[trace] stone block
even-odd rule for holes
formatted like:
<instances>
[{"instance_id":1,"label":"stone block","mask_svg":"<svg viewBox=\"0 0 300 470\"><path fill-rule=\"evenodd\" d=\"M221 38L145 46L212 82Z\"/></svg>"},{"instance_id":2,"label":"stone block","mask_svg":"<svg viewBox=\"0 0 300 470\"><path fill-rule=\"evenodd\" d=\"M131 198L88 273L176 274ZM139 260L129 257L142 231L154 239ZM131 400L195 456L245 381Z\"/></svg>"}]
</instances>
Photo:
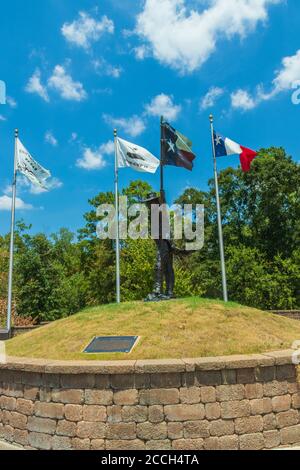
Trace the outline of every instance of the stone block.
<instances>
[{"instance_id":1,"label":"stone block","mask_svg":"<svg viewBox=\"0 0 300 470\"><path fill-rule=\"evenodd\" d=\"M208 420L215 420L220 418L221 416L221 408L219 403L207 403L205 406L205 415Z\"/></svg>"},{"instance_id":2,"label":"stone block","mask_svg":"<svg viewBox=\"0 0 300 470\"><path fill-rule=\"evenodd\" d=\"M164 440L151 440L146 442L146 450L171 450L172 448L171 441L166 439Z\"/></svg>"},{"instance_id":3,"label":"stone block","mask_svg":"<svg viewBox=\"0 0 300 470\"><path fill-rule=\"evenodd\" d=\"M113 403L113 392L110 390L94 390L88 389L86 390L85 391L85 404L90 405L112 405Z\"/></svg>"},{"instance_id":4,"label":"stone block","mask_svg":"<svg viewBox=\"0 0 300 470\"><path fill-rule=\"evenodd\" d=\"M179 393L180 398L180 402L184 404L195 404L200 403L201 395L201 388L199 387L183 387L185 388L180 388Z\"/></svg>"},{"instance_id":5,"label":"stone block","mask_svg":"<svg viewBox=\"0 0 300 470\"><path fill-rule=\"evenodd\" d=\"M293 409L288 411L277 413L276 417L277 423L279 429L288 427L293 426L299 424L299 414L298 410L293 410Z\"/></svg>"},{"instance_id":6,"label":"stone block","mask_svg":"<svg viewBox=\"0 0 300 470\"><path fill-rule=\"evenodd\" d=\"M227 435L233 435L234 433L234 421L230 420L219 420L215 421L212 421L210 425L210 432L211 436L215 436L219 437Z\"/></svg>"},{"instance_id":7,"label":"stone block","mask_svg":"<svg viewBox=\"0 0 300 470\"><path fill-rule=\"evenodd\" d=\"M273 397L272 400L273 411L276 412L288 411L291 407L291 396L289 395L281 395L283 396Z\"/></svg>"},{"instance_id":8,"label":"stone block","mask_svg":"<svg viewBox=\"0 0 300 470\"><path fill-rule=\"evenodd\" d=\"M221 436L219 439L219 449L222 450L228 450L226 451L233 450L238 450L239 448L239 439L237 435L234 435L230 436Z\"/></svg>"},{"instance_id":9,"label":"stone block","mask_svg":"<svg viewBox=\"0 0 300 470\"><path fill-rule=\"evenodd\" d=\"M83 409L84 408L80 405L76 405L68 404L64 406L64 412L65 418L69 421L75 422L82 421Z\"/></svg>"},{"instance_id":10,"label":"stone block","mask_svg":"<svg viewBox=\"0 0 300 470\"><path fill-rule=\"evenodd\" d=\"M53 438L54 437L44 433L38 432L31 432L30 431L28 440L30 445L31 446L39 450L50 450L52 446L52 442Z\"/></svg>"},{"instance_id":11,"label":"stone block","mask_svg":"<svg viewBox=\"0 0 300 470\"><path fill-rule=\"evenodd\" d=\"M204 403L212 403L216 402L216 390L215 388L210 386L211 387L201 387L201 402Z\"/></svg>"},{"instance_id":12,"label":"stone block","mask_svg":"<svg viewBox=\"0 0 300 470\"><path fill-rule=\"evenodd\" d=\"M77 430L77 426L75 422L68 421L64 420L59 420L61 421L58 421L56 433L58 436L75 437L76 435Z\"/></svg>"},{"instance_id":13,"label":"stone block","mask_svg":"<svg viewBox=\"0 0 300 470\"><path fill-rule=\"evenodd\" d=\"M52 440L52 449L55 450L71 450L72 448L72 443L70 438L68 437L59 436L55 435Z\"/></svg>"},{"instance_id":14,"label":"stone block","mask_svg":"<svg viewBox=\"0 0 300 470\"><path fill-rule=\"evenodd\" d=\"M168 434L168 438L173 440L177 439L181 439L183 436L183 423L177 422L169 422L167 425Z\"/></svg>"},{"instance_id":15,"label":"stone block","mask_svg":"<svg viewBox=\"0 0 300 470\"><path fill-rule=\"evenodd\" d=\"M262 416L249 416L251 417L237 418L235 421L235 432L238 434L251 434L258 433L263 431L264 425Z\"/></svg>"},{"instance_id":16,"label":"stone block","mask_svg":"<svg viewBox=\"0 0 300 470\"><path fill-rule=\"evenodd\" d=\"M248 399L252 400L253 399L259 399L263 397L263 385L259 383L254 383L252 384L246 384L245 387L245 398Z\"/></svg>"},{"instance_id":17,"label":"stone block","mask_svg":"<svg viewBox=\"0 0 300 470\"><path fill-rule=\"evenodd\" d=\"M144 422L146 423L141 423L137 424L136 430L136 434L139 439L146 440L163 440L167 438L167 426L166 422L153 424L154 423Z\"/></svg>"},{"instance_id":18,"label":"stone block","mask_svg":"<svg viewBox=\"0 0 300 470\"><path fill-rule=\"evenodd\" d=\"M16 411L18 412L27 415L32 415L33 413L34 406L32 401L21 398L19 398L18 400L17 398Z\"/></svg>"},{"instance_id":19,"label":"stone block","mask_svg":"<svg viewBox=\"0 0 300 470\"><path fill-rule=\"evenodd\" d=\"M204 404L196 404L190 405L180 404L178 405L167 405L164 409L165 413L166 421L183 421L200 420L204 418L205 414Z\"/></svg>"},{"instance_id":20,"label":"stone block","mask_svg":"<svg viewBox=\"0 0 300 470\"><path fill-rule=\"evenodd\" d=\"M181 387L181 377L180 373L163 373L159 374L150 374L150 383L152 388L177 388Z\"/></svg>"},{"instance_id":21,"label":"stone block","mask_svg":"<svg viewBox=\"0 0 300 470\"><path fill-rule=\"evenodd\" d=\"M34 406L34 414L39 417L44 417L48 418L61 419L64 417L64 405L59 403L54 403L36 402Z\"/></svg>"},{"instance_id":22,"label":"stone block","mask_svg":"<svg viewBox=\"0 0 300 470\"><path fill-rule=\"evenodd\" d=\"M221 417L224 419L228 419L251 416L250 415L251 411L250 406L250 402L247 400L243 400L239 401L234 401L222 402L221 405Z\"/></svg>"},{"instance_id":23,"label":"stone block","mask_svg":"<svg viewBox=\"0 0 300 470\"><path fill-rule=\"evenodd\" d=\"M134 405L138 403L138 391L134 389L126 389L128 390L124 390L116 392L115 392L113 397L114 403L114 404L123 406L124 405Z\"/></svg>"},{"instance_id":24,"label":"stone block","mask_svg":"<svg viewBox=\"0 0 300 470\"><path fill-rule=\"evenodd\" d=\"M264 437L262 433L256 433L252 434L245 434L240 436L239 439L240 450L262 450L265 446L265 442Z\"/></svg>"},{"instance_id":25,"label":"stone block","mask_svg":"<svg viewBox=\"0 0 300 470\"><path fill-rule=\"evenodd\" d=\"M141 405L156 405L154 404L163 405L168 405L175 404L179 403L179 389L152 389L150 390L141 390L139 393L139 400Z\"/></svg>"},{"instance_id":26,"label":"stone block","mask_svg":"<svg viewBox=\"0 0 300 470\"><path fill-rule=\"evenodd\" d=\"M216 387L216 395L217 401L223 402L228 401L243 400L245 397L245 389L244 385L238 384L236 385L223 385Z\"/></svg>"},{"instance_id":27,"label":"stone block","mask_svg":"<svg viewBox=\"0 0 300 470\"><path fill-rule=\"evenodd\" d=\"M202 439L180 439L178 440L174 440L172 443L172 449L175 450L202 450L204 445L204 440Z\"/></svg>"},{"instance_id":28,"label":"stone block","mask_svg":"<svg viewBox=\"0 0 300 470\"><path fill-rule=\"evenodd\" d=\"M105 424L100 422L86 422L82 421L82 422L77 423L77 428L76 433L77 437L85 439L85 438L94 439L104 439L105 437Z\"/></svg>"},{"instance_id":29,"label":"stone block","mask_svg":"<svg viewBox=\"0 0 300 470\"><path fill-rule=\"evenodd\" d=\"M84 405L83 408L83 421L96 422L105 422L107 418L106 406L96 405Z\"/></svg>"},{"instance_id":30,"label":"stone block","mask_svg":"<svg viewBox=\"0 0 300 470\"><path fill-rule=\"evenodd\" d=\"M55 433L56 427L56 421L52 419L46 418L37 417L33 416L29 416L28 419L28 430L31 431L41 433L49 434L53 435Z\"/></svg>"},{"instance_id":31,"label":"stone block","mask_svg":"<svg viewBox=\"0 0 300 470\"><path fill-rule=\"evenodd\" d=\"M159 423L163 421L164 421L164 413L163 406L161 405L154 405L150 406L148 411L149 415L149 422L154 423Z\"/></svg>"},{"instance_id":32,"label":"stone block","mask_svg":"<svg viewBox=\"0 0 300 470\"><path fill-rule=\"evenodd\" d=\"M280 430L281 439L281 443L282 445L299 444L300 442L300 425L290 427L286 428Z\"/></svg>"},{"instance_id":33,"label":"stone block","mask_svg":"<svg viewBox=\"0 0 300 470\"><path fill-rule=\"evenodd\" d=\"M84 400L84 394L83 390L77 389L69 389L63 390L53 389L52 394L52 401L55 402L67 404L82 404Z\"/></svg>"},{"instance_id":34,"label":"stone block","mask_svg":"<svg viewBox=\"0 0 300 470\"><path fill-rule=\"evenodd\" d=\"M280 432L276 430L271 430L269 431L264 431L263 434L265 442L265 447L268 449L273 449L279 447L281 442Z\"/></svg>"},{"instance_id":35,"label":"stone block","mask_svg":"<svg viewBox=\"0 0 300 470\"><path fill-rule=\"evenodd\" d=\"M273 409L272 402L271 398L262 398L258 399L250 400L251 414L254 415L263 415L271 413Z\"/></svg>"},{"instance_id":36,"label":"stone block","mask_svg":"<svg viewBox=\"0 0 300 470\"><path fill-rule=\"evenodd\" d=\"M184 438L191 439L203 438L207 438L210 436L209 427L209 422L204 420L200 420L202 421L189 421L184 424Z\"/></svg>"},{"instance_id":37,"label":"stone block","mask_svg":"<svg viewBox=\"0 0 300 470\"><path fill-rule=\"evenodd\" d=\"M92 439L91 442L91 450L105 450L105 440L103 439Z\"/></svg>"},{"instance_id":38,"label":"stone block","mask_svg":"<svg viewBox=\"0 0 300 470\"><path fill-rule=\"evenodd\" d=\"M136 424L134 423L108 423L107 425L106 434L106 438L109 440L125 440L136 439Z\"/></svg>"}]
</instances>

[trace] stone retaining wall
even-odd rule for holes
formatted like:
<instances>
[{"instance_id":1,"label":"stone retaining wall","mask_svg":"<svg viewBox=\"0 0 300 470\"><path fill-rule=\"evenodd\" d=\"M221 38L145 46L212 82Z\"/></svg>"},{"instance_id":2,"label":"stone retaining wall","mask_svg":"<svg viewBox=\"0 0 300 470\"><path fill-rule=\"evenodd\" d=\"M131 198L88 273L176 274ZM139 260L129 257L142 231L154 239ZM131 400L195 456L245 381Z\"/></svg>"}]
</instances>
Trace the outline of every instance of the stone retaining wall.
<instances>
[{"instance_id":1,"label":"stone retaining wall","mask_svg":"<svg viewBox=\"0 0 300 470\"><path fill-rule=\"evenodd\" d=\"M300 311L298 310L293 310L291 311L272 311L270 312L287 318L289 318L295 320L300 320Z\"/></svg>"},{"instance_id":2,"label":"stone retaining wall","mask_svg":"<svg viewBox=\"0 0 300 470\"><path fill-rule=\"evenodd\" d=\"M292 350L259 355L162 361L76 362L45 361L10 358L6 364L0 364L0 438L12 443L20 444L26 448L43 449L104 449L108 450L153 449L195 450L206 449L271 449L282 445L300 444L300 390L296 376L296 368L292 363Z\"/></svg>"}]
</instances>

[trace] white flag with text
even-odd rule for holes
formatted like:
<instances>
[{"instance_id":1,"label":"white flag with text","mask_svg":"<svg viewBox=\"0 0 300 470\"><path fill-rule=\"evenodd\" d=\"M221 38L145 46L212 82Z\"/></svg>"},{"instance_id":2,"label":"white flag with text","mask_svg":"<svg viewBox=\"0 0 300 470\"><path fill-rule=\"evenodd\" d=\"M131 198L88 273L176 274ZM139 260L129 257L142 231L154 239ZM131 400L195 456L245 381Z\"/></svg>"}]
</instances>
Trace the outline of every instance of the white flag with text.
<instances>
[{"instance_id":1,"label":"white flag with text","mask_svg":"<svg viewBox=\"0 0 300 470\"><path fill-rule=\"evenodd\" d=\"M130 167L140 172L155 173L161 162L147 150L144 148L119 138L117 138L117 156L118 168Z\"/></svg>"},{"instance_id":2,"label":"white flag with text","mask_svg":"<svg viewBox=\"0 0 300 470\"><path fill-rule=\"evenodd\" d=\"M27 150L23 145L19 139L17 139L17 153L16 157L17 163L17 170L19 171L30 180L30 182L42 188L47 189L45 185L46 180L51 176L51 173L34 160L30 154Z\"/></svg>"}]
</instances>

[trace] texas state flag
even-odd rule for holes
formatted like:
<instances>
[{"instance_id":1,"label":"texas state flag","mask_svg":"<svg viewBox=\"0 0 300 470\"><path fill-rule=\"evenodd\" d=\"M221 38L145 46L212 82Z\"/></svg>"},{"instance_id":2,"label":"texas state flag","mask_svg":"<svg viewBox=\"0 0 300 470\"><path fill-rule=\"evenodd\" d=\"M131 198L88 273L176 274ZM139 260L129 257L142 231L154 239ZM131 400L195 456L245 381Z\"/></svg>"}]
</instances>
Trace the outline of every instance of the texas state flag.
<instances>
[{"instance_id":1,"label":"texas state flag","mask_svg":"<svg viewBox=\"0 0 300 470\"><path fill-rule=\"evenodd\" d=\"M228 138L225 138L218 134L214 130L214 141L216 157L220 157L237 154L240 155L240 161L243 172L249 172L251 168L251 164L257 155L258 153L248 148L244 147Z\"/></svg>"}]
</instances>

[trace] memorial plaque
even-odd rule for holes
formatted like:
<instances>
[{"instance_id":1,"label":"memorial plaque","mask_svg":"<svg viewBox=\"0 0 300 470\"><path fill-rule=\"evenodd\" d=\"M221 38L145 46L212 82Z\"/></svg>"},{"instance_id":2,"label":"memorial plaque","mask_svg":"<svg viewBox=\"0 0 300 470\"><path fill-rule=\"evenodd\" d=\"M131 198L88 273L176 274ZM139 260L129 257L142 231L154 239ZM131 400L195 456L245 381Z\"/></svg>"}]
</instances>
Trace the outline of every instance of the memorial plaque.
<instances>
[{"instance_id":1,"label":"memorial plaque","mask_svg":"<svg viewBox=\"0 0 300 470\"><path fill-rule=\"evenodd\" d=\"M114 336L112 337L95 337L87 347L85 348L84 353L108 353L119 352L128 353L132 350L138 339L138 336Z\"/></svg>"}]
</instances>

